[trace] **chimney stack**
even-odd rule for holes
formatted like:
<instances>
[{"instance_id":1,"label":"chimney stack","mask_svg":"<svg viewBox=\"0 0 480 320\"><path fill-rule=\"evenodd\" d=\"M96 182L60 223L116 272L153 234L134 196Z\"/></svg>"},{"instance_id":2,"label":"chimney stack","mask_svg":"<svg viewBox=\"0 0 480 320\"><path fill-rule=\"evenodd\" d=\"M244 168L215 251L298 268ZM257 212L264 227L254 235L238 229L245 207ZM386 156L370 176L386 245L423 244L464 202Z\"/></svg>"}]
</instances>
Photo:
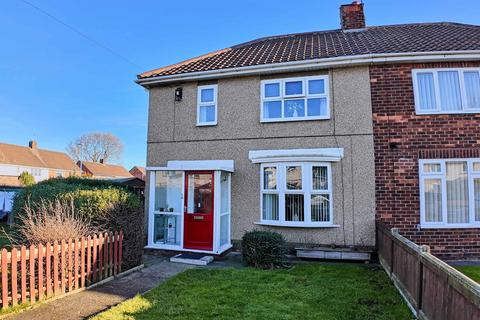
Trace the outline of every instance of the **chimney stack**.
<instances>
[{"instance_id":1,"label":"chimney stack","mask_svg":"<svg viewBox=\"0 0 480 320\"><path fill-rule=\"evenodd\" d=\"M33 140L29 141L29 147L34 150L38 149L37 148L37 141Z\"/></svg>"},{"instance_id":2,"label":"chimney stack","mask_svg":"<svg viewBox=\"0 0 480 320\"><path fill-rule=\"evenodd\" d=\"M104 159L103 158L99 160L100 164L104 164Z\"/></svg>"},{"instance_id":3,"label":"chimney stack","mask_svg":"<svg viewBox=\"0 0 480 320\"><path fill-rule=\"evenodd\" d=\"M340 14L341 26L342 30L366 28L364 11L362 1L357 0L349 4L345 5L341 5L340 10Z\"/></svg>"}]
</instances>

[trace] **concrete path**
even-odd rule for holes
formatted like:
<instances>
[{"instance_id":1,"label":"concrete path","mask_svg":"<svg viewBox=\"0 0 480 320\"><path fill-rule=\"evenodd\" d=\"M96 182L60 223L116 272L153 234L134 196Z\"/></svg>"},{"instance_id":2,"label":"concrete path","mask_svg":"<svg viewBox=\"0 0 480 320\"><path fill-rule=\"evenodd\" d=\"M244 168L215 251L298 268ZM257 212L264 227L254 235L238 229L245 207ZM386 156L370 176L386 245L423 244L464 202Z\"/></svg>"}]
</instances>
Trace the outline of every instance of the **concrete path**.
<instances>
[{"instance_id":1,"label":"concrete path","mask_svg":"<svg viewBox=\"0 0 480 320\"><path fill-rule=\"evenodd\" d=\"M75 320L84 319L111 307L125 300L133 297L138 293L143 293L157 286L169 278L193 266L171 263L165 257L148 257L145 263L145 268L109 282L94 288L70 295L38 306L26 311L6 317L6 319L44 320Z\"/></svg>"}]
</instances>

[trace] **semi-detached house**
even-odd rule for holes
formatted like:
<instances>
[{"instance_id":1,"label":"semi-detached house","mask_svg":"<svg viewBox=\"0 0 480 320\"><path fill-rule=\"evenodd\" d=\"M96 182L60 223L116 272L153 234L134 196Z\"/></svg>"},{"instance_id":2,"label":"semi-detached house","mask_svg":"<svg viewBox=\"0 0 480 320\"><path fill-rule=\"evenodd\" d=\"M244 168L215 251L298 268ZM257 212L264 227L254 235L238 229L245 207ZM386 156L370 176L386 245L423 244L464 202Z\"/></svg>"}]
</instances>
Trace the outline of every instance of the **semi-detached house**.
<instances>
[{"instance_id":1,"label":"semi-detached house","mask_svg":"<svg viewBox=\"0 0 480 320\"><path fill-rule=\"evenodd\" d=\"M454 23L425 23L383 26L366 26L362 3L356 2L340 7L341 29L266 37L220 50L172 65L140 74L136 82L149 90L149 108L147 168L148 247L181 251L196 251L220 254L239 241L245 232L254 229L266 229L282 233L291 244L318 245L373 249L375 245L375 219L382 220L417 242L431 245L434 253L451 257L480 256L479 232L480 222L480 27Z\"/></svg>"}]
</instances>

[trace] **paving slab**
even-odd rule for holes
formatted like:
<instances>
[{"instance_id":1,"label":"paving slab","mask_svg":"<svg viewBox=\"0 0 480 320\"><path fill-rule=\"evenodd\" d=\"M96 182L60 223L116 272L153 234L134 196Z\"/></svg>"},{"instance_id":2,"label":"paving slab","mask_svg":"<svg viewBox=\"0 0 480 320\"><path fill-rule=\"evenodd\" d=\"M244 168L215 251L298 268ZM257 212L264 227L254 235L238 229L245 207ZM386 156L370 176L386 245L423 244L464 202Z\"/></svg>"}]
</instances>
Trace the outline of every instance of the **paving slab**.
<instances>
[{"instance_id":1,"label":"paving slab","mask_svg":"<svg viewBox=\"0 0 480 320\"><path fill-rule=\"evenodd\" d=\"M4 319L32 320L78 320L87 318L118 304L123 301L133 297L137 294L141 294L157 286L166 280L181 272L194 266L169 262L165 257L150 257L145 260L145 266L144 268L91 289L69 295L59 299L51 301L22 312L8 316Z\"/></svg>"}]
</instances>

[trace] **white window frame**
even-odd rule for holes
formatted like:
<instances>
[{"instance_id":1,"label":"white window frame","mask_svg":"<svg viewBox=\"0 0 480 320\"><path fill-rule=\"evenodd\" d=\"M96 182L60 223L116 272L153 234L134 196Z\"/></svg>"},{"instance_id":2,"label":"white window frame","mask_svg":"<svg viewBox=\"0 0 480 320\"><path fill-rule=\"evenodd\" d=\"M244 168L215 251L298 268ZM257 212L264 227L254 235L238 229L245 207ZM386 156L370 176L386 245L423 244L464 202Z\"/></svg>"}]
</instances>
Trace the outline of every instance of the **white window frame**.
<instances>
[{"instance_id":1,"label":"white window frame","mask_svg":"<svg viewBox=\"0 0 480 320\"><path fill-rule=\"evenodd\" d=\"M336 227L333 223L333 215L334 217L333 206L332 178L331 163L327 162L278 162L274 163L262 163L260 167L260 223L257 224L287 227ZM285 221L285 194L304 194L304 221ZM322 194L329 195L329 221L315 222L311 221L311 195ZM278 194L279 202L279 220L267 220L263 219L263 194ZM297 166L301 167L302 173L302 190L291 190L286 188L286 166ZM322 166L327 168L327 177L328 181L326 190L313 190L312 179L312 166ZM264 168L268 167L276 167L277 171L277 178L276 176L277 185L277 189L264 189Z\"/></svg>"},{"instance_id":2,"label":"white window frame","mask_svg":"<svg viewBox=\"0 0 480 320\"><path fill-rule=\"evenodd\" d=\"M474 182L473 184L474 179L480 179L480 171L473 171L473 163L480 162L480 158L454 158L450 159L425 159L419 160L419 180L420 202L420 228L480 228L480 221L475 221ZM446 171L446 162L467 162L468 195L469 203L469 223L448 223L447 214ZM426 222L424 183L425 179L438 179L441 181L442 191L442 222ZM440 164L441 169L440 172L424 172L424 164Z\"/></svg>"},{"instance_id":3,"label":"white window frame","mask_svg":"<svg viewBox=\"0 0 480 320\"><path fill-rule=\"evenodd\" d=\"M214 84L215 85L206 85L198 86L197 91L197 121L196 125L199 126L208 126L217 125L217 114L218 104L217 99L218 85ZM212 106L210 105L214 105L215 109L215 117L214 121L208 121L202 122L200 118L200 108L203 106ZM206 89L213 89L213 101L209 102L202 102L201 99L201 91Z\"/></svg>"},{"instance_id":4,"label":"white window frame","mask_svg":"<svg viewBox=\"0 0 480 320\"><path fill-rule=\"evenodd\" d=\"M430 69L412 69L412 74L414 94L414 99L416 114L422 115L433 114L457 114L476 113L480 113L480 108L470 108L467 104L467 96L464 79L464 72L480 72L480 68L432 68ZM459 76L459 81L461 98L461 102L462 110L442 110L441 107L440 94L440 90L438 78L438 72L442 71L454 71L458 72ZM435 103L436 109L428 110L423 110L420 108L419 93L417 77L418 73L432 73L433 77L434 86L435 94Z\"/></svg>"},{"instance_id":5,"label":"white window frame","mask_svg":"<svg viewBox=\"0 0 480 320\"><path fill-rule=\"evenodd\" d=\"M260 115L260 122L279 122L298 121L315 120L330 119L330 104L329 75L319 75L321 76L298 77L263 80L261 82L261 92ZM303 99L305 108L305 116L301 117L284 117L284 106L286 100L297 100L299 99ZM326 98L327 114L318 116L307 116L308 111L307 100L313 98ZM269 101L281 101L281 118L264 118L264 103ZM309 80L324 80L324 88L325 90L323 94L309 94L308 86ZM301 81L303 94L287 95L285 93L285 87L287 82L293 82L296 81ZM279 83L279 97L265 97L265 84Z\"/></svg>"}]
</instances>

